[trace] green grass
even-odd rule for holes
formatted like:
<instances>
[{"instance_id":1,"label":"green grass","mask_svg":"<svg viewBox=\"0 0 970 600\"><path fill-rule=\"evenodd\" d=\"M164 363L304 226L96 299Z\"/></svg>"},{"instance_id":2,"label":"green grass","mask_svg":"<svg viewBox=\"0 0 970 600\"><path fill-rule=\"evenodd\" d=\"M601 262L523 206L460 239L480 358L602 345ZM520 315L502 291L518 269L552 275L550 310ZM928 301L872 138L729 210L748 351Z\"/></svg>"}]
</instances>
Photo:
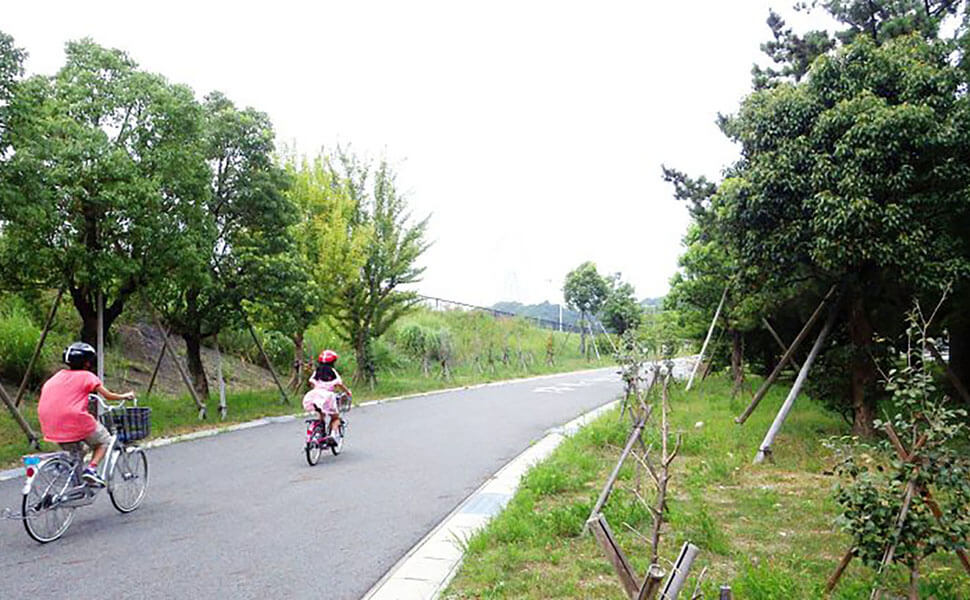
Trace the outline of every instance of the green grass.
<instances>
[{"instance_id":1,"label":"green grass","mask_svg":"<svg viewBox=\"0 0 970 600\"><path fill-rule=\"evenodd\" d=\"M578 352L578 336L540 329L521 319L496 319L485 314L458 311L438 312L420 310L406 317L379 342L379 357L383 354L377 387L354 386L354 398L357 402L502 380L605 366L613 364L608 352L602 347L603 359L586 361ZM232 385L226 401L230 414L226 421L219 421L215 397L209 400L209 420L199 421L192 400L186 395L178 397L157 395L139 400L153 409L152 428L153 437L161 437L268 416L290 414L300 410L300 397L291 397L290 405L282 405L276 389L232 392ZM453 344L449 375L445 377L439 367L433 367L426 376L419 360L395 348L396 329L408 323L418 323L424 326L448 331ZM31 451L22 432L8 412L0 406L0 466L9 466ZM336 348L341 355L340 369L346 379L351 380L354 367L352 352L343 347L328 327L319 324L307 333L308 348L314 355L324 347ZM105 372L120 375L137 365L109 347ZM22 412L37 432L36 390L25 401ZM546 349L551 336L555 353L553 363L548 365ZM44 443L43 450L54 450L54 445ZM240 336L235 344L242 344L247 338ZM35 339L26 345L32 349Z\"/></svg>"},{"instance_id":2,"label":"green grass","mask_svg":"<svg viewBox=\"0 0 970 600\"><path fill-rule=\"evenodd\" d=\"M756 466L751 461L786 391L784 384L775 388L745 425L737 426L732 420L743 408L744 399L730 400L730 383L711 378L689 395L676 388L671 395L673 430L685 436L669 488L669 510L660 545L661 560L667 567L687 539L702 548L693 575L707 566L703 598L716 598L719 585L730 584L737 599L820 598L825 582L848 547L849 539L833 526L836 509L831 493L834 478L826 474L828 456L820 440L846 431L844 421L804 397L798 400L774 446L774 463ZM615 574L591 536L579 536L584 522L619 453L630 427L614 413L604 416L561 445L551 457L530 471L507 508L486 529L471 538L463 566L443 598L625 598ZM645 573L650 554L649 542L629 529L633 527L648 538L652 519L632 493L637 475L630 460L624 467L604 512L623 550L639 574ZM970 584L955 556L935 556L923 563L921 587L922 598L954 599L970 597ZM868 598L874 573L854 561L831 597L843 599ZM894 571L889 577L894 590L902 594L906 584L903 574ZM653 499L653 486L643 474L643 496ZM647 438L656 443L657 421L652 419Z\"/></svg>"}]
</instances>

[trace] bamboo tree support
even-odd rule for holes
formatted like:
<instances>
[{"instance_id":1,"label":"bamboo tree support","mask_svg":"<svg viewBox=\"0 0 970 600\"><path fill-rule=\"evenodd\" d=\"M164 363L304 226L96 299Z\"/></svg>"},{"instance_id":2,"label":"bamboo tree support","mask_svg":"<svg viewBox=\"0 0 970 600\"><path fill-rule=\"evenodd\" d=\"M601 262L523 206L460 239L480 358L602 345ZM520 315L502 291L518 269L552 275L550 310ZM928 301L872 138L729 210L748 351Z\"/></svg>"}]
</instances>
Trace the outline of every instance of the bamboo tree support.
<instances>
[{"instance_id":1,"label":"bamboo tree support","mask_svg":"<svg viewBox=\"0 0 970 600\"><path fill-rule=\"evenodd\" d=\"M52 327L53 321L58 309L65 287L61 286L58 291L57 295L50 309L41 335L29 362L14 400L14 405L19 408L24 396L30 376L45 342L47 336Z\"/></svg>"},{"instance_id":2,"label":"bamboo tree support","mask_svg":"<svg viewBox=\"0 0 970 600\"><path fill-rule=\"evenodd\" d=\"M283 405L284 404L289 404L290 402L285 390L280 381L270 360L256 334L255 330L247 318L246 323L253 340L257 346L265 363L267 368L270 372L273 379L280 392Z\"/></svg>"},{"instance_id":3,"label":"bamboo tree support","mask_svg":"<svg viewBox=\"0 0 970 600\"><path fill-rule=\"evenodd\" d=\"M760 464L771 452L771 447L775 437L780 430L805 382L812 366L819 353L824 342L833 325L838 314L837 304L830 309L830 314L817 338L790 391L765 437L754 460L754 464Z\"/></svg>"},{"instance_id":4,"label":"bamboo tree support","mask_svg":"<svg viewBox=\"0 0 970 600\"><path fill-rule=\"evenodd\" d=\"M221 351L218 340L218 334L214 334L214 340L216 355L217 376L219 388L219 403L218 408L221 420L225 420L227 415L226 392L226 387L223 372Z\"/></svg>"},{"instance_id":5,"label":"bamboo tree support","mask_svg":"<svg viewBox=\"0 0 970 600\"><path fill-rule=\"evenodd\" d=\"M25 434L31 447L35 449L39 449L39 439L37 435L20 413L15 405L1 385L0 386L0 397L11 413L13 417Z\"/></svg>"},{"instance_id":6,"label":"bamboo tree support","mask_svg":"<svg viewBox=\"0 0 970 600\"><path fill-rule=\"evenodd\" d=\"M699 548L689 542L685 541L671 571L666 584L661 592L660 597L664 600L676 600L680 592L686 584L689 571L699 552Z\"/></svg>"},{"instance_id":7,"label":"bamboo tree support","mask_svg":"<svg viewBox=\"0 0 970 600\"><path fill-rule=\"evenodd\" d=\"M197 417L201 420L205 419L207 414L206 404L202 402L184 369L170 345L166 344L163 347L163 352L167 351L170 359L175 365L181 378L196 406L199 412ZM157 314L153 309L153 315L156 325L159 330L165 331Z\"/></svg>"},{"instance_id":8,"label":"bamboo tree support","mask_svg":"<svg viewBox=\"0 0 970 600\"><path fill-rule=\"evenodd\" d=\"M164 336L163 340L163 344L155 364L149 383L147 390L146 395L150 395L152 391L161 364L165 356L172 329L170 326L167 330L161 330Z\"/></svg>"},{"instance_id":9,"label":"bamboo tree support","mask_svg":"<svg viewBox=\"0 0 970 600\"><path fill-rule=\"evenodd\" d=\"M596 321L605 335L606 335L607 339L611 346L615 354L619 352L618 348L611 338L609 332L605 328L602 322L598 318Z\"/></svg>"},{"instance_id":10,"label":"bamboo tree support","mask_svg":"<svg viewBox=\"0 0 970 600\"><path fill-rule=\"evenodd\" d=\"M587 329L590 335L590 340L594 350L597 360L601 360L601 356L596 341L596 336L593 330L591 323L587 322Z\"/></svg>"},{"instance_id":11,"label":"bamboo tree support","mask_svg":"<svg viewBox=\"0 0 970 600\"><path fill-rule=\"evenodd\" d=\"M700 364L703 360L705 353L713 333L715 326L725 302L729 286L725 287L710 326L706 337L701 349L700 354L692 370L684 391L690 391L695 377Z\"/></svg>"},{"instance_id":12,"label":"bamboo tree support","mask_svg":"<svg viewBox=\"0 0 970 600\"><path fill-rule=\"evenodd\" d=\"M732 591L730 586L726 585L722 585L719 590L719 600L733 600Z\"/></svg>"},{"instance_id":13,"label":"bamboo tree support","mask_svg":"<svg viewBox=\"0 0 970 600\"><path fill-rule=\"evenodd\" d=\"M786 364L801 344L820 317L826 304L830 301L838 286L833 285L810 317L769 376L758 390L743 413L735 419L736 423L743 424L756 408L768 390L780 374Z\"/></svg>"},{"instance_id":14,"label":"bamboo tree support","mask_svg":"<svg viewBox=\"0 0 970 600\"><path fill-rule=\"evenodd\" d=\"M927 344L928 348L935 359L944 365L946 374L957 391L965 402L970 404L970 393L950 366L948 361L944 360L935 343L931 342Z\"/></svg>"},{"instance_id":15,"label":"bamboo tree support","mask_svg":"<svg viewBox=\"0 0 970 600\"><path fill-rule=\"evenodd\" d=\"M830 593L834 588L842 576L845 570L851 561L855 554L856 550L855 548L850 548L840 561L835 572L833 574L827 581L825 589L826 594Z\"/></svg>"},{"instance_id":16,"label":"bamboo tree support","mask_svg":"<svg viewBox=\"0 0 970 600\"><path fill-rule=\"evenodd\" d=\"M638 422L631 432L624 448L616 464L591 511L583 530L584 535L588 530L588 525L602 509L608 499L622 466L637 440L639 439L649 414L649 410Z\"/></svg>"},{"instance_id":17,"label":"bamboo tree support","mask_svg":"<svg viewBox=\"0 0 970 600\"><path fill-rule=\"evenodd\" d=\"M604 516L600 513L586 521L586 527L592 530L596 539L614 568L627 595L631 599L639 597L641 586L633 569L629 562L618 545Z\"/></svg>"},{"instance_id":18,"label":"bamboo tree support","mask_svg":"<svg viewBox=\"0 0 970 600\"><path fill-rule=\"evenodd\" d=\"M648 569L646 576L637 596L637 600L653 600L659 590L665 575L664 570L658 565L652 563Z\"/></svg>"},{"instance_id":19,"label":"bamboo tree support","mask_svg":"<svg viewBox=\"0 0 970 600\"><path fill-rule=\"evenodd\" d=\"M762 322L766 329L777 343L781 349L784 355L789 355L789 362L794 366L796 370L800 370L801 366L791 353L788 352L788 348L784 342L766 318L762 317Z\"/></svg>"}]
</instances>

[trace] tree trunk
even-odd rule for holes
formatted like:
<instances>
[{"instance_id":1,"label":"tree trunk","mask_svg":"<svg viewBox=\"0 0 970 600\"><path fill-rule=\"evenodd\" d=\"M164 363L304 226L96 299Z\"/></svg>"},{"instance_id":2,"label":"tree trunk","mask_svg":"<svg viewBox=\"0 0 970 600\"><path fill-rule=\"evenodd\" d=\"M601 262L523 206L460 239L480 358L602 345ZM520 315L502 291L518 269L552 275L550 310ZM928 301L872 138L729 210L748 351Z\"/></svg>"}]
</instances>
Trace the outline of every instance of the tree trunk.
<instances>
[{"instance_id":1,"label":"tree trunk","mask_svg":"<svg viewBox=\"0 0 970 600\"><path fill-rule=\"evenodd\" d=\"M852 361L851 382L851 398L853 413L853 434L869 438L874 434L873 423L876 412L875 399L866 394L866 388L875 378L874 366L868 350L872 343L873 332L861 293L857 290L850 299L849 308L849 335L854 349Z\"/></svg>"},{"instance_id":2,"label":"tree trunk","mask_svg":"<svg viewBox=\"0 0 970 600\"><path fill-rule=\"evenodd\" d=\"M296 390L300 390L300 385L303 373L304 353L304 331L301 330L294 334L293 338L294 348L294 359L290 387Z\"/></svg>"},{"instance_id":3,"label":"tree trunk","mask_svg":"<svg viewBox=\"0 0 970 600\"><path fill-rule=\"evenodd\" d=\"M970 286L960 286L965 288L956 292L949 304L954 307L961 307L954 311L946 323L949 334L949 366L960 381L966 385L970 385L970 318L963 309L970 300ZM958 402L960 395L951 391L951 396Z\"/></svg>"},{"instance_id":4,"label":"tree trunk","mask_svg":"<svg viewBox=\"0 0 970 600\"><path fill-rule=\"evenodd\" d=\"M201 337L195 333L182 334L182 336L185 342L187 354L187 364L191 377L193 386L204 403L209 397L209 389L206 375L201 357Z\"/></svg>"},{"instance_id":5,"label":"tree trunk","mask_svg":"<svg viewBox=\"0 0 970 600\"><path fill-rule=\"evenodd\" d=\"M744 378L743 365L743 341L741 332L734 329L730 331L732 339L731 362L731 366L733 381L732 397L736 397L742 387Z\"/></svg>"},{"instance_id":6,"label":"tree trunk","mask_svg":"<svg viewBox=\"0 0 970 600\"><path fill-rule=\"evenodd\" d=\"M357 364L357 368L354 378L355 382L360 383L365 383L373 389L377 383L376 378L376 372L370 352L368 336L363 330L354 336L354 348Z\"/></svg>"},{"instance_id":7,"label":"tree trunk","mask_svg":"<svg viewBox=\"0 0 970 600\"><path fill-rule=\"evenodd\" d=\"M581 310L581 316L579 324L580 326L580 352L582 356L586 357L587 351L585 338L586 338L585 316L585 312Z\"/></svg>"}]
</instances>

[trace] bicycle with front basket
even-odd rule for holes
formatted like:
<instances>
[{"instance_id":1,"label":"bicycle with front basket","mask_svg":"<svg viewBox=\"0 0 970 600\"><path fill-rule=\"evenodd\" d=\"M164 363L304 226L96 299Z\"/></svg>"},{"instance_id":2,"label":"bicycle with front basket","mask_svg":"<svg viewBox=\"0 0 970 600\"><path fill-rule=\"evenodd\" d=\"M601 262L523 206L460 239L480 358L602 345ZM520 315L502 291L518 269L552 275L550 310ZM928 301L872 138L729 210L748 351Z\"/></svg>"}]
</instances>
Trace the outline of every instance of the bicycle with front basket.
<instances>
[{"instance_id":1,"label":"bicycle with front basket","mask_svg":"<svg viewBox=\"0 0 970 600\"><path fill-rule=\"evenodd\" d=\"M146 496L148 481L148 464L146 452L132 443L149 436L151 408L137 406L137 399L132 407L125 407L125 400L114 406L108 404L99 395L93 394L89 398L100 407L100 420L112 434L100 473L106 484L104 488L88 485L81 477L85 464L83 451L63 451L23 456L26 478L23 490L21 519L29 536L40 543L51 542L61 537L72 523L76 509L93 503L102 489L106 489L113 506L121 513L128 513L138 508Z\"/></svg>"}]
</instances>

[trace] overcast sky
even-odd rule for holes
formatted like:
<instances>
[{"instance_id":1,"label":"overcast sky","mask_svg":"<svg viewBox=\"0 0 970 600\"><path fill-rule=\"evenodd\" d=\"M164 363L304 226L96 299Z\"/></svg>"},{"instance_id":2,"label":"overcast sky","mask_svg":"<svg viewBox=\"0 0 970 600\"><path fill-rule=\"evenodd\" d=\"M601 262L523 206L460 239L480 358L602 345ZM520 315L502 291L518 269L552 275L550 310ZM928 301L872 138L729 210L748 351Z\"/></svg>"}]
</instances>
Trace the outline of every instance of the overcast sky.
<instances>
[{"instance_id":1,"label":"overcast sky","mask_svg":"<svg viewBox=\"0 0 970 600\"><path fill-rule=\"evenodd\" d=\"M621 272L643 298L664 295L676 264L688 218L661 177L661 163L714 178L738 153L714 125L717 112L732 113L750 86L750 69L770 31L764 23L771 5L796 25L807 22L789 8L793 0L668 2L506 2L326 1L304 2L154 2L30 2L1 0L0 27L29 52L28 72L51 74L62 65L64 42L88 36L100 44L125 50L144 68L193 87L199 96L218 89L239 104L268 112L281 141L309 153L341 143L373 158L388 157L418 217L431 213L429 234L434 244L422 259L427 270L419 289L426 294L472 303L557 301L565 273L587 259L595 261L601 273Z\"/></svg>"}]
</instances>

